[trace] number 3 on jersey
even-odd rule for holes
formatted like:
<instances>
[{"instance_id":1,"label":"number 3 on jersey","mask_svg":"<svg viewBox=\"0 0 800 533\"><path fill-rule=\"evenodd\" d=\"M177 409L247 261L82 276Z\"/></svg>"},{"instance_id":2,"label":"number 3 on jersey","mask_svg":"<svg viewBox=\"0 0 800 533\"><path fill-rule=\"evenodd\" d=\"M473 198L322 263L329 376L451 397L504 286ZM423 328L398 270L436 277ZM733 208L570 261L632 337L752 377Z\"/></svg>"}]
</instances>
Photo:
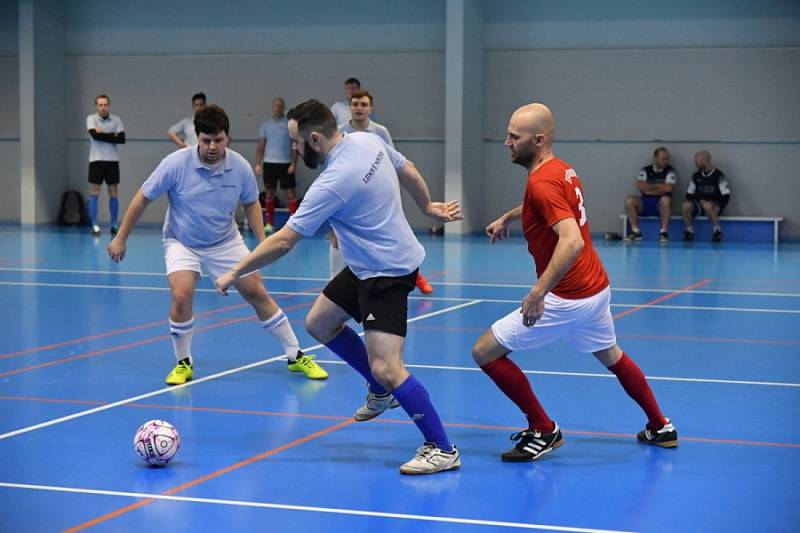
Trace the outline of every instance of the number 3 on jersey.
<instances>
[{"instance_id":1,"label":"number 3 on jersey","mask_svg":"<svg viewBox=\"0 0 800 533\"><path fill-rule=\"evenodd\" d=\"M583 196L579 187L575 187L575 191L578 201L578 207L580 214L579 226L585 225L587 221L587 214L585 209Z\"/></svg>"}]
</instances>

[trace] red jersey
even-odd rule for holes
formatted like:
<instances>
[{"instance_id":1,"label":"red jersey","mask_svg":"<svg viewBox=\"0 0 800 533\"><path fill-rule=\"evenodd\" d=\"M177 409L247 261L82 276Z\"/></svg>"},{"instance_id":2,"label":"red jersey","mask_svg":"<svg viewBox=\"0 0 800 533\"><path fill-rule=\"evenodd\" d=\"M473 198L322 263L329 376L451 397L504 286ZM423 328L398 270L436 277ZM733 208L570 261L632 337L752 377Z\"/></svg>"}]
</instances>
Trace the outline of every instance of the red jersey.
<instances>
[{"instance_id":1,"label":"red jersey","mask_svg":"<svg viewBox=\"0 0 800 533\"><path fill-rule=\"evenodd\" d=\"M582 185L575 171L565 162L557 158L552 158L529 175L523 205L521 222L524 235L528 243L528 248L536 264L537 275L541 276L549 264L558 240L558 236L551 227L561 220L572 217L578 222L584 243L584 247L574 263L551 292L560 297L570 299L586 298L595 295L609 285L608 277L592 244L584 202Z\"/></svg>"}]
</instances>

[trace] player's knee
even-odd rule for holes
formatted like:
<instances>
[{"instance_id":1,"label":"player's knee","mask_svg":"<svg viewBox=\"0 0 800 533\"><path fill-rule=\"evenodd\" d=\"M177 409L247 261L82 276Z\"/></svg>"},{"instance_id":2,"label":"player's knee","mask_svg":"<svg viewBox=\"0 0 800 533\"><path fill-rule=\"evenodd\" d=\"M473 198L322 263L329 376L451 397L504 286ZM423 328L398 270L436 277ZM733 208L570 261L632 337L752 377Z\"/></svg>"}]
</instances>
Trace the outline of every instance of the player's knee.
<instances>
[{"instance_id":1,"label":"player's knee","mask_svg":"<svg viewBox=\"0 0 800 533\"><path fill-rule=\"evenodd\" d=\"M373 359L370 363L371 372L374 378L383 386L392 389L400 385L400 377L402 373L402 364L388 362L382 359Z\"/></svg>"},{"instance_id":2,"label":"player's knee","mask_svg":"<svg viewBox=\"0 0 800 533\"><path fill-rule=\"evenodd\" d=\"M659 198L659 205L663 207L671 207L671 196L668 195L664 195Z\"/></svg>"},{"instance_id":3,"label":"player's knee","mask_svg":"<svg viewBox=\"0 0 800 533\"><path fill-rule=\"evenodd\" d=\"M490 337L484 334L474 343L472 350L472 355L473 359L478 366L482 367L491 362L496 358L496 356L491 348L490 339L494 340L493 336Z\"/></svg>"},{"instance_id":4,"label":"player's knee","mask_svg":"<svg viewBox=\"0 0 800 533\"><path fill-rule=\"evenodd\" d=\"M691 202L685 201L687 202L683 202L682 207L682 212L686 215L691 215L693 206Z\"/></svg>"},{"instance_id":5,"label":"player's knee","mask_svg":"<svg viewBox=\"0 0 800 533\"><path fill-rule=\"evenodd\" d=\"M191 312L192 306L192 293L188 291L177 291L173 293L173 297L172 306L174 314L181 316Z\"/></svg>"},{"instance_id":6,"label":"player's knee","mask_svg":"<svg viewBox=\"0 0 800 533\"><path fill-rule=\"evenodd\" d=\"M626 208L634 208L636 205L635 197L631 195L630 195L625 198L624 204Z\"/></svg>"}]
</instances>

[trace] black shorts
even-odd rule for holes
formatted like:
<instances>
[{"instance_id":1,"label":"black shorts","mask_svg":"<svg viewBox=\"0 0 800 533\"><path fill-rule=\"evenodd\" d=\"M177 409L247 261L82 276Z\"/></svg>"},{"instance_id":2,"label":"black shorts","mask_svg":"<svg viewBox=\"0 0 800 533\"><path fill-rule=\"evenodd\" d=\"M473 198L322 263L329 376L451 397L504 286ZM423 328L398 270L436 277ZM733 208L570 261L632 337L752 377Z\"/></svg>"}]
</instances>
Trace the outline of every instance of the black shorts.
<instances>
[{"instance_id":1,"label":"black shorts","mask_svg":"<svg viewBox=\"0 0 800 533\"><path fill-rule=\"evenodd\" d=\"M120 178L119 163L116 161L93 161L89 163L88 181L92 184L100 185L104 182L110 185L120 183Z\"/></svg>"},{"instance_id":2,"label":"black shorts","mask_svg":"<svg viewBox=\"0 0 800 533\"><path fill-rule=\"evenodd\" d=\"M407 275L396 277L378 277L359 280L349 268L345 268L331 280L323 290L323 294L334 303L343 309L358 322L363 324L365 330L375 330L405 337L407 330L408 294L414 289L418 273L418 269Z\"/></svg>"},{"instance_id":3,"label":"black shorts","mask_svg":"<svg viewBox=\"0 0 800 533\"><path fill-rule=\"evenodd\" d=\"M704 216L705 212L702 207L700 199L691 200L693 207L692 216L695 217ZM718 205L719 209L718 216L722 216L726 205L727 205L729 197L724 195L719 201L712 199L704 199Z\"/></svg>"},{"instance_id":4,"label":"black shorts","mask_svg":"<svg viewBox=\"0 0 800 533\"><path fill-rule=\"evenodd\" d=\"M271 163L265 162L262 164L263 174L263 181L266 189L274 190L279 181L281 190L292 189L296 189L296 183L295 174L289 174L288 170L291 163Z\"/></svg>"}]
</instances>

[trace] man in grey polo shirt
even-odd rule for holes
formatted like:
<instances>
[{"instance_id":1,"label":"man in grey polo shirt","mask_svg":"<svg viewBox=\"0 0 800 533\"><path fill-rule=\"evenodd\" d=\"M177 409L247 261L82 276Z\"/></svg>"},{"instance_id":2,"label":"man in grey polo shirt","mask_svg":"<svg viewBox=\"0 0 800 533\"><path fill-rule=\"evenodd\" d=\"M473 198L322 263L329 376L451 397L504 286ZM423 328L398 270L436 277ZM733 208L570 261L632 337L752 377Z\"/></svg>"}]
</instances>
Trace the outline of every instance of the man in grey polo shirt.
<instances>
[{"instance_id":1,"label":"man in grey polo shirt","mask_svg":"<svg viewBox=\"0 0 800 533\"><path fill-rule=\"evenodd\" d=\"M288 210L291 215L297 210L298 202L295 191L296 185L295 173L297 156L292 147L292 143L288 131L288 121L285 115L285 100L281 97L275 97L271 104L272 117L262 124L259 131L256 158L256 163L254 168L256 176L262 176L265 189L265 206L267 219L264 231L268 234L273 232L275 205L275 191L278 185L286 192Z\"/></svg>"},{"instance_id":2,"label":"man in grey polo shirt","mask_svg":"<svg viewBox=\"0 0 800 533\"><path fill-rule=\"evenodd\" d=\"M98 198L103 181L107 184L109 199L109 209L111 221L111 234L117 234L117 219L119 206L118 199L118 185L120 180L119 163L119 157L117 151L117 144L122 144L126 142L124 127L121 120L118 116L110 114L110 99L105 93L95 97L95 104L96 112L86 117L86 127L91 138L90 145L88 180L90 184L89 207L89 214L92 226L91 234L98 237L101 232L98 222Z\"/></svg>"},{"instance_id":3,"label":"man in grey polo shirt","mask_svg":"<svg viewBox=\"0 0 800 533\"><path fill-rule=\"evenodd\" d=\"M109 255L116 263L124 259L127 248L127 239L149 204L165 193L170 201L162 233L166 267L172 298L169 319L170 330L177 364L166 378L167 385L182 385L193 378L191 342L194 329L193 300L197 280L205 269L214 278L227 271L249 252L234 222L234 213L239 203L243 204L250 224L259 240L264 239L257 185L250 165L241 155L227 148L229 141L229 120L223 109L212 104L195 115L195 126L199 145L180 149L165 157L134 197L126 213L118 234L108 247ZM288 360L288 370L302 373L312 379L326 379L327 373L300 350L298 341L285 314L267 292L258 271L249 276L243 277L236 283L237 290L255 310L263 328L279 341Z\"/></svg>"},{"instance_id":4,"label":"man in grey polo shirt","mask_svg":"<svg viewBox=\"0 0 800 533\"><path fill-rule=\"evenodd\" d=\"M230 271L217 279L217 289L223 293L249 273L280 258L295 246L302 238L314 235L324 222L328 221L337 235L344 260L348 266L329 282L305 319L308 332L342 358L368 381L369 389L366 403L355 412L354 420L363 421L376 417L389 408L402 406L426 439L414 458L400 466L403 474L428 474L459 468L461 463L458 451L449 440L426 389L403 365L402 350L407 328L407 296L414 288L419 266L425 257L425 251L414 235L403 213L400 192L401 183L425 214L439 221L447 222L461 219L459 202L432 202L424 179L413 164L375 135L359 132L344 136L337 130L335 118L328 108L316 100L309 100L294 108L289 115L289 132L303 161L312 169L322 163L324 169L312 184L298 210L280 230L267 239ZM366 345L346 323L351 317L364 324Z\"/></svg>"},{"instance_id":5,"label":"man in grey polo shirt","mask_svg":"<svg viewBox=\"0 0 800 533\"><path fill-rule=\"evenodd\" d=\"M166 135L170 139L180 148L197 145L197 136L195 132L194 117L197 113L205 108L206 102L206 95L202 92L193 94L191 102L192 104L192 117L186 117L182 119L167 130Z\"/></svg>"}]
</instances>

